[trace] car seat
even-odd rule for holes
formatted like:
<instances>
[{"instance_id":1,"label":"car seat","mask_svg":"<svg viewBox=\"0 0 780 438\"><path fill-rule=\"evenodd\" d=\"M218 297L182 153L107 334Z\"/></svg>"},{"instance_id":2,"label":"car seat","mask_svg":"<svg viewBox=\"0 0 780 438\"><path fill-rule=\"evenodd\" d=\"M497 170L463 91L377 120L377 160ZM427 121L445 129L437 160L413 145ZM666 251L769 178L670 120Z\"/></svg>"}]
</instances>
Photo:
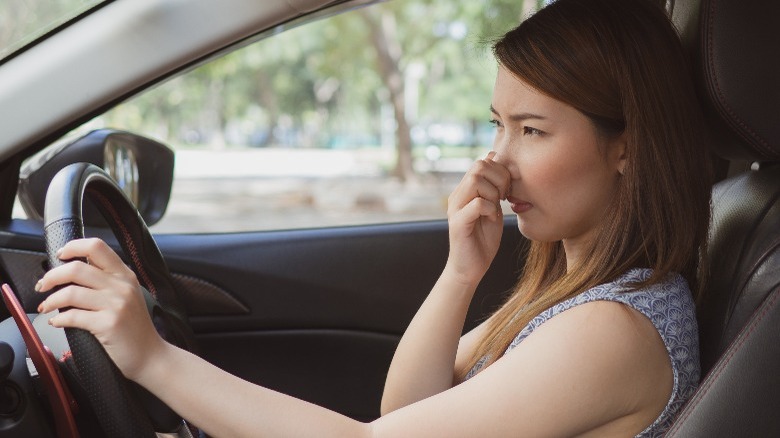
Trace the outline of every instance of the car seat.
<instances>
[{"instance_id":1,"label":"car seat","mask_svg":"<svg viewBox=\"0 0 780 438\"><path fill-rule=\"evenodd\" d=\"M765 0L675 0L672 5L672 17L694 62L697 83L711 128L713 151L728 165L727 178L714 185L712 197L713 216L707 257L710 271L698 314L703 378L699 389L677 417L667 437L780 437L780 202L780 32L780 2Z\"/></svg>"}]
</instances>

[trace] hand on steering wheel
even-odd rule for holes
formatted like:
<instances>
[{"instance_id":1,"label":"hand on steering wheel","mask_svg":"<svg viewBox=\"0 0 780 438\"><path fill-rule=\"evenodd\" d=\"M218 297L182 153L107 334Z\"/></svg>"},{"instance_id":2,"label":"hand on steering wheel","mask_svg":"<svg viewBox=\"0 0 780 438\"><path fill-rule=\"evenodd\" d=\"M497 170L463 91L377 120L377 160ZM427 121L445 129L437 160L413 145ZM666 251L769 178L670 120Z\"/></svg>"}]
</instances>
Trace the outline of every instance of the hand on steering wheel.
<instances>
[{"instance_id":1,"label":"hand on steering wheel","mask_svg":"<svg viewBox=\"0 0 780 438\"><path fill-rule=\"evenodd\" d=\"M140 215L126 196L102 169L89 163L76 163L62 169L53 179L47 193L44 215L48 259L51 270L36 287L43 292L60 285L64 287L46 299L42 306L43 311L59 308L61 312L51 323L64 328L76 370L77 384L83 389L106 437L156 437L155 432L178 432L186 436L188 432L179 416L145 389L125 378L109 356L116 358L128 376L132 376L142 354L125 350L129 344L152 347L161 341L154 329L167 341L188 350L194 349L194 336L178 298L171 276L160 252ZM85 236L81 209L85 196L92 201L107 221L130 263L132 272L106 244L96 239L80 240ZM144 315L144 311L151 314L154 324ZM154 351L145 351L146 357Z\"/></svg>"},{"instance_id":2,"label":"hand on steering wheel","mask_svg":"<svg viewBox=\"0 0 780 438\"><path fill-rule=\"evenodd\" d=\"M39 313L47 313L56 309L71 308L50 318L50 324L59 328L80 328L88 331L95 336L124 376L134 380L144 365L145 359L155 354L164 342L155 329L148 312L142 289L135 275L106 243L98 238L72 240L56 253L61 260L75 260L50 270L36 285L38 292L47 292L58 286L63 286L41 303L38 309ZM89 260L87 264L79 259Z\"/></svg>"}]
</instances>

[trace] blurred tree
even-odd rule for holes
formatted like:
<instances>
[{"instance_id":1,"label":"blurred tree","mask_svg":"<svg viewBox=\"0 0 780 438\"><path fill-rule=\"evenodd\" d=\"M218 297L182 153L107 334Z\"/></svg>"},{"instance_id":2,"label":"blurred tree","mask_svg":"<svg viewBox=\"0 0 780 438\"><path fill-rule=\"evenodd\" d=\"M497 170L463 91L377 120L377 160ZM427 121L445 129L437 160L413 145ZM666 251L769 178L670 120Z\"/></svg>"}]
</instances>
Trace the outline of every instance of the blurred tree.
<instances>
[{"instance_id":1,"label":"blurred tree","mask_svg":"<svg viewBox=\"0 0 780 438\"><path fill-rule=\"evenodd\" d=\"M395 129L396 145L396 163L393 174L404 182L413 176L411 131L406 112L405 80L401 65L404 52L401 46L396 18L389 8L384 10L364 8L359 10L359 15L365 22L369 30L369 40L375 51L375 56L378 73L388 93L396 125Z\"/></svg>"},{"instance_id":2,"label":"blurred tree","mask_svg":"<svg viewBox=\"0 0 780 438\"><path fill-rule=\"evenodd\" d=\"M31 42L35 39L81 13L99 2L95 0L1 0L0 5L0 59L5 56Z\"/></svg>"},{"instance_id":3,"label":"blurred tree","mask_svg":"<svg viewBox=\"0 0 780 438\"><path fill-rule=\"evenodd\" d=\"M520 22L522 16L541 5L541 0L475 0L455 2L447 0L397 0L366 7L278 33L207 64L124 105L105 117L108 123L128 129L138 120L145 125L141 130L178 138L185 143L208 143L218 147L238 141L263 146L324 147L350 143L350 139L359 138L361 142L378 144L385 133L392 135L398 155L392 173L403 181L414 177L412 128L438 123L470 126L470 144L477 145L476 132L488 114L489 98L494 80L495 63L489 55L489 42Z\"/></svg>"},{"instance_id":4,"label":"blurred tree","mask_svg":"<svg viewBox=\"0 0 780 438\"><path fill-rule=\"evenodd\" d=\"M520 22L520 12L525 14L541 6L544 0L505 0L449 2L427 0L414 2L398 2L386 4L383 8L362 8L358 16L364 20L369 30L369 41L374 48L377 70L388 93L395 119L397 158L393 174L404 181L413 176L411 125L408 98L414 98L412 105L419 105L419 91L409 96L408 79L415 81L425 78L425 95L438 88L439 99L422 96L435 110L439 118L466 119L472 128L471 137L476 140L477 117L486 115L486 106L474 105L490 93L485 84L486 69L477 54L484 51L486 38L501 34ZM464 39L468 36L481 44L468 44Z\"/></svg>"}]
</instances>

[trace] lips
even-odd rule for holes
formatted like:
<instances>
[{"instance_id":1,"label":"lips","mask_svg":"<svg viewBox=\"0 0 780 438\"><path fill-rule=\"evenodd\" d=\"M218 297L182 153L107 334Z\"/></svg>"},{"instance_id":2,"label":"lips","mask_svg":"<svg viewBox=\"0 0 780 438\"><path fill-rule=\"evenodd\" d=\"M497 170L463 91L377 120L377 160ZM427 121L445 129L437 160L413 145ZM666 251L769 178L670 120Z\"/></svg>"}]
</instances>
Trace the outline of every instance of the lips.
<instances>
[{"instance_id":1,"label":"lips","mask_svg":"<svg viewBox=\"0 0 780 438\"><path fill-rule=\"evenodd\" d=\"M510 205L511 210L517 214L520 214L526 212L532 208L533 208L533 204L516 198L511 197L507 197L507 201L511 204Z\"/></svg>"}]
</instances>

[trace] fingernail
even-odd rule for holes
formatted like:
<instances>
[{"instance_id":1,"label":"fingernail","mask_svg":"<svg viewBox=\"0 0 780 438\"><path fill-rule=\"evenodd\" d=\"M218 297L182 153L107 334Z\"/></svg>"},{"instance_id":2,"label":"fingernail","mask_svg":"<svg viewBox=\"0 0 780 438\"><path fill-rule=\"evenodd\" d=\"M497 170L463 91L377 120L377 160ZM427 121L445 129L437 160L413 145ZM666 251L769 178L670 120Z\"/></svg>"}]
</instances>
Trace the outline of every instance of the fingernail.
<instances>
[{"instance_id":1,"label":"fingernail","mask_svg":"<svg viewBox=\"0 0 780 438\"><path fill-rule=\"evenodd\" d=\"M61 257L63 250L62 248L61 248L56 251L56 255L59 259Z\"/></svg>"},{"instance_id":2,"label":"fingernail","mask_svg":"<svg viewBox=\"0 0 780 438\"><path fill-rule=\"evenodd\" d=\"M43 313L43 303L41 303L37 308L37 312L39 313Z\"/></svg>"},{"instance_id":3,"label":"fingernail","mask_svg":"<svg viewBox=\"0 0 780 438\"><path fill-rule=\"evenodd\" d=\"M47 319L49 320L47 321L50 326L53 326L53 321L52 323L53 318L49 318L51 319Z\"/></svg>"},{"instance_id":4,"label":"fingernail","mask_svg":"<svg viewBox=\"0 0 780 438\"><path fill-rule=\"evenodd\" d=\"M36 292L40 292L42 288L42 281L40 280L38 281L37 281L34 287L34 289Z\"/></svg>"}]
</instances>

